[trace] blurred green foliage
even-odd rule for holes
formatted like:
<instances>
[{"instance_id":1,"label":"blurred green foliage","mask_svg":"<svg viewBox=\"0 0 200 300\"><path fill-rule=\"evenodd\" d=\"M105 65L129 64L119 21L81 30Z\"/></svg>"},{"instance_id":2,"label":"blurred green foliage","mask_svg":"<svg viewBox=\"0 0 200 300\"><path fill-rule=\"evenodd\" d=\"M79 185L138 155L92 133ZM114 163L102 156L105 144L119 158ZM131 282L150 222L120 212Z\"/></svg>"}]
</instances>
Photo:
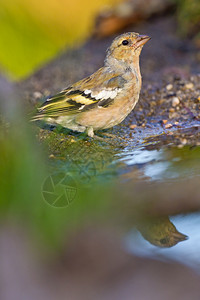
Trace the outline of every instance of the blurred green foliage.
<instances>
[{"instance_id":1,"label":"blurred green foliage","mask_svg":"<svg viewBox=\"0 0 200 300\"><path fill-rule=\"evenodd\" d=\"M66 47L79 45L90 34L95 17L98 13L105 5L118 3L123 0L98 0L94 1L86 0L83 1L79 0L72 1L68 0L46 0L42 1L36 0L1 0L0 11L0 45L1 49L0 54L0 67L6 76L13 80L19 80L24 78L32 73L44 63L48 61ZM200 18L200 0L174 0L178 6L177 10L178 14L179 28L183 34L190 34L194 29L199 28Z\"/></svg>"},{"instance_id":2,"label":"blurred green foliage","mask_svg":"<svg viewBox=\"0 0 200 300\"><path fill-rule=\"evenodd\" d=\"M177 4L177 13L179 28L179 32L183 34L183 35L187 35L192 36L200 32L200 1L198 0L174 0Z\"/></svg>"},{"instance_id":3,"label":"blurred green foliage","mask_svg":"<svg viewBox=\"0 0 200 300\"><path fill-rule=\"evenodd\" d=\"M94 1L86 0L83 1L79 0L72 1L68 0L46 0L42 1L36 0L1 0L0 11L0 49L0 67L9 78L16 80L22 79L30 74L43 63L49 60L65 47L80 43L88 36L96 14L103 5L115 3L120 0L98 0Z\"/></svg>"},{"instance_id":4,"label":"blurred green foliage","mask_svg":"<svg viewBox=\"0 0 200 300\"><path fill-rule=\"evenodd\" d=\"M101 179L97 180L95 175L97 170L88 177L82 176L87 173L85 164L81 165L80 157L75 157L72 163L66 152L61 153L61 157L52 162L47 157L47 153L43 143L39 145L36 134L23 118L21 114L16 112L15 117L6 122L8 115L5 110L0 122L0 211L2 223L8 221L20 227L25 228L26 232L31 235L31 240L39 241L41 245L50 245L50 252L62 245L67 239L67 234L72 232L84 224L89 224L92 219L97 220L99 215L101 218L101 223L110 213L108 207L110 205L109 188L111 181ZM77 192L75 197L71 203L59 208L55 205L50 205L43 196L43 185L47 178L58 172L62 172L70 176L76 183ZM54 134L53 146L58 142L57 136Z\"/></svg>"},{"instance_id":5,"label":"blurred green foliage","mask_svg":"<svg viewBox=\"0 0 200 300\"><path fill-rule=\"evenodd\" d=\"M54 167L49 164L48 160L44 158L43 150L38 144L31 129L29 128L25 130L25 126L19 126L18 122L8 127L1 125L0 130L0 204L1 220L8 220L15 223L16 222L30 233L40 242L50 244L52 248L59 246L62 240L66 238L66 234L74 230L82 224L90 221L91 216L96 216L95 220L98 215L106 216L107 206L109 204L105 181L103 185L87 185L80 181L81 175L77 168L76 173L64 161L62 165L58 163ZM50 205L46 202L42 195L43 184L47 177L55 173L60 170L72 176L76 183L77 189L77 193L74 201L65 207L58 208Z\"/></svg>"}]
</instances>

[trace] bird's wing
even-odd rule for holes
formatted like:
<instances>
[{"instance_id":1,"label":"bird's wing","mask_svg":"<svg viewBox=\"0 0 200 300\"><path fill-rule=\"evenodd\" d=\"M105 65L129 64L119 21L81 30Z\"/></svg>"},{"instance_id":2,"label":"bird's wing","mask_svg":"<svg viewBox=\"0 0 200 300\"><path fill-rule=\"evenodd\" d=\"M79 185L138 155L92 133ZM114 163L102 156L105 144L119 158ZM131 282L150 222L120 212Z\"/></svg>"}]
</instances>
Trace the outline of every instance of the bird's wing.
<instances>
[{"instance_id":1,"label":"bird's wing","mask_svg":"<svg viewBox=\"0 0 200 300\"><path fill-rule=\"evenodd\" d=\"M86 78L76 83L70 87L63 90L59 93L47 99L39 109L36 118L49 117L55 117L79 113L79 112L91 109L96 105L106 107L111 104L114 99L117 95L122 89L126 81L121 75L107 72L104 72L102 67L97 72Z\"/></svg>"}]
</instances>

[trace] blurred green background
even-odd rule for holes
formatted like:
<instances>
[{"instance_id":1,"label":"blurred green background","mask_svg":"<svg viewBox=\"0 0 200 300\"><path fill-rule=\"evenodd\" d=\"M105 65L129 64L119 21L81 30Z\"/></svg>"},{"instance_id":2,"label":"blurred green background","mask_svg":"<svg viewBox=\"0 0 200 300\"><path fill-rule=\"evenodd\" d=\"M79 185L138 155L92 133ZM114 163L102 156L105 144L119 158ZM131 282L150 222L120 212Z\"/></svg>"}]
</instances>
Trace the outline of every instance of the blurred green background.
<instances>
[{"instance_id":1,"label":"blurred green background","mask_svg":"<svg viewBox=\"0 0 200 300\"><path fill-rule=\"evenodd\" d=\"M42 1L34 0L2 0L0 6L0 64L1 68L8 77L12 79L17 80L24 78L29 75L43 63L50 59L67 46L79 46L89 34L93 24L96 13L106 5L119 2L119 0L98 0L94 1L86 0L83 1L79 0L72 1L66 0L46 0Z\"/></svg>"},{"instance_id":2,"label":"blurred green background","mask_svg":"<svg viewBox=\"0 0 200 300\"><path fill-rule=\"evenodd\" d=\"M72 1L66 0L51 0L37 1L31 0L27 1L23 0L2 0L0 6L0 67L6 76L13 80L19 80L28 76L43 64L67 47L71 46L78 47L90 34L94 24L94 20L98 13L109 5L116 5L121 0L98 0L94 1L86 0L83 1L79 0ZM180 32L184 34L191 34L195 28L199 26L200 5L198 0L182 0L174 0L177 5L177 12Z\"/></svg>"}]
</instances>

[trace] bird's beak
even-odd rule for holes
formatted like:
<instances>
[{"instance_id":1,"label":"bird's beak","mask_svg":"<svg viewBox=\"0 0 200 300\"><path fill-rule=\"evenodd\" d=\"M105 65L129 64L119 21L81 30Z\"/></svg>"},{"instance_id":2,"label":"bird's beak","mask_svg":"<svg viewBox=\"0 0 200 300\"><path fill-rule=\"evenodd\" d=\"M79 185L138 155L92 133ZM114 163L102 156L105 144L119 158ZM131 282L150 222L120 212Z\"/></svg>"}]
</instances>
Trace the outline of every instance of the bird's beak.
<instances>
[{"instance_id":1,"label":"bird's beak","mask_svg":"<svg viewBox=\"0 0 200 300\"><path fill-rule=\"evenodd\" d=\"M142 46L151 39L149 36L145 35L138 35L137 39L136 37L136 42L134 44L135 47L137 48Z\"/></svg>"},{"instance_id":2,"label":"bird's beak","mask_svg":"<svg viewBox=\"0 0 200 300\"><path fill-rule=\"evenodd\" d=\"M177 231L178 232L173 232L172 234L174 242L178 243L179 242L184 241L188 239L188 236L185 235Z\"/></svg>"}]
</instances>

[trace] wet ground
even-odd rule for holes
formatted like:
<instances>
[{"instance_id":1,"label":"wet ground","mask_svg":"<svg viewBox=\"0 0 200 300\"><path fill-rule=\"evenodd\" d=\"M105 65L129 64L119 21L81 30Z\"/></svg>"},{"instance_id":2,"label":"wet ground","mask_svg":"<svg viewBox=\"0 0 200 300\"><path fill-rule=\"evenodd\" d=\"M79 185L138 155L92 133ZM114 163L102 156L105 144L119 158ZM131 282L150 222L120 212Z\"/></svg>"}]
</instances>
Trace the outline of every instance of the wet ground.
<instances>
[{"instance_id":1,"label":"wet ground","mask_svg":"<svg viewBox=\"0 0 200 300\"><path fill-rule=\"evenodd\" d=\"M177 35L176 23L173 17L168 16L152 20L148 23L144 23L128 30L150 35L153 39L144 47L141 57L141 70L143 78L143 85L139 102L134 110L123 123L107 131L117 136L113 139L107 138L103 141L94 140L90 138L82 139L79 134L43 126L35 129L39 140L47 146L49 159L49 165L52 172L70 170L82 183L90 184L95 180L117 182L120 186L114 189L113 196L119 201L123 199L128 202L126 214L129 208L136 227L142 235L133 229L125 235L123 244L126 251L137 256L148 257L164 261L177 261L193 268L199 272L200 257L198 244L200 239L198 232L200 215L197 211L200 209L200 194L199 185L200 163L200 74L200 53L191 40L183 39ZM23 92L25 98L31 108L41 98L58 91L69 84L90 74L102 65L106 49L114 37L104 40L90 40L80 48L64 53L54 61L39 71L28 80L18 85Z\"/></svg>"}]
</instances>

